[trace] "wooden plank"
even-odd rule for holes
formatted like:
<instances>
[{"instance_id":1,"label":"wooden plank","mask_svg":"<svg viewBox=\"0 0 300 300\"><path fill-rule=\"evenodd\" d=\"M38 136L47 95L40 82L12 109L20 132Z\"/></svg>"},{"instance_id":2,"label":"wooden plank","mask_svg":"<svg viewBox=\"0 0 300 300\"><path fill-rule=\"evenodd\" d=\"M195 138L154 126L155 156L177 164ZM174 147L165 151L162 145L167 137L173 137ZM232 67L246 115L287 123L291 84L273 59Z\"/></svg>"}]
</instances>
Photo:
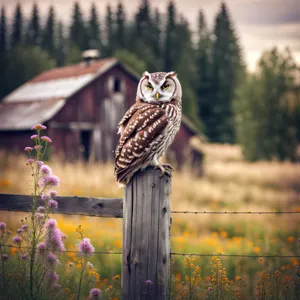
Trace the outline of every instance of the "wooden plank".
<instances>
[{"instance_id":1,"label":"wooden plank","mask_svg":"<svg viewBox=\"0 0 300 300\"><path fill-rule=\"evenodd\" d=\"M58 214L79 215L96 216L100 217L119 218L123 218L123 199L115 198L116 199L104 198L88 197L66 196L58 196L54 199L57 200L59 204L58 209L54 212ZM28 195L4 194L0 194L0 210L5 211L14 211L25 212L30 211L32 203L32 196ZM43 201L39 200L38 205L43 205Z\"/></svg>"},{"instance_id":2,"label":"wooden plank","mask_svg":"<svg viewBox=\"0 0 300 300\"><path fill-rule=\"evenodd\" d=\"M160 177L161 171L148 167L145 171L136 173L125 189L125 194L123 211L124 219L123 251L123 255L122 274L122 299L139 300L139 299L156 300L164 300L168 299L169 285L170 261L170 192L171 180L167 175ZM146 284L146 280L151 280L152 284Z\"/></svg>"}]
</instances>

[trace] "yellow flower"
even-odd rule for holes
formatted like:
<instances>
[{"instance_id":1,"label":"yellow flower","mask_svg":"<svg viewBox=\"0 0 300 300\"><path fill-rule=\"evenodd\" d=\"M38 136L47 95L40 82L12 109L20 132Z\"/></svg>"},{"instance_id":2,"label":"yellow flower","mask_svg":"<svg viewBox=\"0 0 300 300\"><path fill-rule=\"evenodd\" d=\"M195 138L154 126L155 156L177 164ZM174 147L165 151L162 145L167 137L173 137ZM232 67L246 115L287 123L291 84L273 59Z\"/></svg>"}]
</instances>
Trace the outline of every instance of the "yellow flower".
<instances>
[{"instance_id":1,"label":"yellow flower","mask_svg":"<svg viewBox=\"0 0 300 300\"><path fill-rule=\"evenodd\" d=\"M259 253L261 251L260 247L257 247L257 246L253 248L253 252L255 253Z\"/></svg>"},{"instance_id":2,"label":"yellow flower","mask_svg":"<svg viewBox=\"0 0 300 300\"><path fill-rule=\"evenodd\" d=\"M295 237L291 236L289 236L287 240L289 243L293 243L295 239Z\"/></svg>"}]
</instances>

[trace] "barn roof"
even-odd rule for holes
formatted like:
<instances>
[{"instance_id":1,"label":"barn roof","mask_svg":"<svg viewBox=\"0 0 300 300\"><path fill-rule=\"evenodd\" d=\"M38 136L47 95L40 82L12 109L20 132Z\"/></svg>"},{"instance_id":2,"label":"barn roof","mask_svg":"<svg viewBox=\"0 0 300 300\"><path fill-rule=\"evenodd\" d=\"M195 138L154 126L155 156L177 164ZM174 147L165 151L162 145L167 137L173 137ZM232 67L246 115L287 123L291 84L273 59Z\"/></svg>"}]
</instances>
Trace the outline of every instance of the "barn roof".
<instances>
[{"instance_id":1,"label":"barn roof","mask_svg":"<svg viewBox=\"0 0 300 300\"><path fill-rule=\"evenodd\" d=\"M4 98L3 103L17 103L21 102L44 101L51 99L69 98L79 90L88 84L107 70L114 66L118 61L112 58L107 58L96 61L87 66L86 63L82 63L75 65L57 68L52 69L44 72L21 86Z\"/></svg>"}]
</instances>

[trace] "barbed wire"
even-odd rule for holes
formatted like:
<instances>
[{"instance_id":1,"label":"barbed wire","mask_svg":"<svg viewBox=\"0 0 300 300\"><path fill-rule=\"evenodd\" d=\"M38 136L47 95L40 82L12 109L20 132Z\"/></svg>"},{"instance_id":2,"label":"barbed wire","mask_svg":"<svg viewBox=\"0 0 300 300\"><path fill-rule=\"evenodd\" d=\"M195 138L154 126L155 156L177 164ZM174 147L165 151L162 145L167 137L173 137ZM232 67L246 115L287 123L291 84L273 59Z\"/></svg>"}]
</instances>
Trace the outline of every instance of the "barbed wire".
<instances>
[{"instance_id":1,"label":"barbed wire","mask_svg":"<svg viewBox=\"0 0 300 300\"><path fill-rule=\"evenodd\" d=\"M171 252L171 255L182 256L189 256L208 257L218 256L221 257L237 257L256 258L300 258L300 255L255 255L237 254L219 254L221 253L215 254L209 254L191 253L185 253Z\"/></svg>"},{"instance_id":2,"label":"barbed wire","mask_svg":"<svg viewBox=\"0 0 300 300\"><path fill-rule=\"evenodd\" d=\"M255 258L300 258L300 255L257 255L237 254L231 254L213 253L209 254L193 253L170 252L171 255L180 256L187 256L208 257L216 256L225 257L236 257ZM122 255L121 254L123 253L121 252L101 251L95 251L94 254ZM0 244L0 248L3 247L21 249L31 249L31 247L18 246L10 245L4 245ZM66 250L61 253L81 253L80 251L76 250ZM60 251L53 251L56 252L62 252Z\"/></svg>"},{"instance_id":3,"label":"barbed wire","mask_svg":"<svg viewBox=\"0 0 300 300\"><path fill-rule=\"evenodd\" d=\"M273 214L277 215L284 214L300 214L300 210L298 213L298 211L274 212L256 211L252 212L253 211L243 211L239 212L235 211L231 212L233 211L171 211L172 214L237 214L235 215L241 214L245 215L264 214Z\"/></svg>"}]
</instances>

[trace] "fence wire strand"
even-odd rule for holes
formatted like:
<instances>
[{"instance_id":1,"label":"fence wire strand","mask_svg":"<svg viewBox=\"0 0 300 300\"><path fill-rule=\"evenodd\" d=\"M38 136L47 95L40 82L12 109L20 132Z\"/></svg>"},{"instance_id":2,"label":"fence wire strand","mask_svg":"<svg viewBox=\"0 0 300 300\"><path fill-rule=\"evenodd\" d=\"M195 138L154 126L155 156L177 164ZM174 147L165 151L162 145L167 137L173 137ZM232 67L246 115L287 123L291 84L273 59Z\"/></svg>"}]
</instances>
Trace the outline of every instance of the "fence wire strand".
<instances>
[{"instance_id":1,"label":"fence wire strand","mask_svg":"<svg viewBox=\"0 0 300 300\"><path fill-rule=\"evenodd\" d=\"M260 214L258 215L269 214L273 214L277 215L286 214L300 214L300 211L294 211L278 212L274 212L256 211L255 212L249 211L243 211L239 212L235 211L224 211L226 212L218 211L171 211L172 214L230 214L239 215L237 214L249 215Z\"/></svg>"}]
</instances>

